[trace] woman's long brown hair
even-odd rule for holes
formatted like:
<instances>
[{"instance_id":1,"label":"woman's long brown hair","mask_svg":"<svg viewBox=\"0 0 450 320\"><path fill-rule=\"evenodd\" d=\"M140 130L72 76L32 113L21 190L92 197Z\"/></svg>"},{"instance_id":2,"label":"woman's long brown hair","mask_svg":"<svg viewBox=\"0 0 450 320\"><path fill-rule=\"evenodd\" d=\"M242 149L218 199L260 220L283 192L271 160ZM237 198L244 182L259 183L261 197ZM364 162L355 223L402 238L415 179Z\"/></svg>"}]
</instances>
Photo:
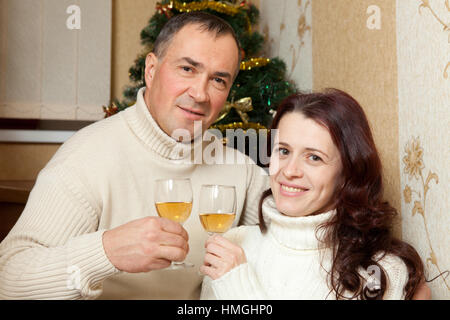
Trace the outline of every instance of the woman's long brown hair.
<instances>
[{"instance_id":1,"label":"woman's long brown hair","mask_svg":"<svg viewBox=\"0 0 450 320\"><path fill-rule=\"evenodd\" d=\"M343 169L344 185L336 192L336 214L330 221L319 227L326 228L325 242L332 248L333 256L332 266L328 277L331 288L339 299L345 299L344 291L355 293L352 298L365 299L383 299L387 285L385 270L373 259L378 253L391 254L401 258L407 267L409 276L405 289L405 299L412 299L414 292L424 277L424 268L420 257L414 248L405 242L393 237L392 232L393 219L398 213L388 202L382 200L383 188L381 163L366 116L357 101L345 92L335 89L328 89L322 93L296 94L285 99L278 109L271 128L276 130L282 117L291 112L298 112L324 126L328 129L333 141L340 153ZM378 266L381 272L380 288L370 291L364 283L357 269L366 269L372 265ZM263 194L259 204L259 212L260 228L263 233L267 231L262 212L262 205L265 198L273 193L268 189Z\"/></svg>"}]
</instances>

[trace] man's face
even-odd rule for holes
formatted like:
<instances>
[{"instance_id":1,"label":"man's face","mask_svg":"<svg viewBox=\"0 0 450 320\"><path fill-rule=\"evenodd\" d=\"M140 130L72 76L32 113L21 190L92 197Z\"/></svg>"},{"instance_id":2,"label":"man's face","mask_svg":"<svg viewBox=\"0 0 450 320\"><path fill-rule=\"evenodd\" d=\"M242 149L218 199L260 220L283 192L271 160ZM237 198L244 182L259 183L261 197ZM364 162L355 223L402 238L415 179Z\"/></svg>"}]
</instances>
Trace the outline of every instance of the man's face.
<instances>
[{"instance_id":1,"label":"man's face","mask_svg":"<svg viewBox=\"0 0 450 320\"><path fill-rule=\"evenodd\" d=\"M162 130L170 136L176 129L184 129L189 131L192 138L194 138L194 121L201 121L203 132L214 122L227 99L238 64L238 48L232 36L228 35L217 37L212 33L200 30L198 25L193 24L185 26L175 35L167 48L163 57L156 57L152 52L147 56L145 74L147 86L144 98L150 112Z\"/></svg>"}]
</instances>

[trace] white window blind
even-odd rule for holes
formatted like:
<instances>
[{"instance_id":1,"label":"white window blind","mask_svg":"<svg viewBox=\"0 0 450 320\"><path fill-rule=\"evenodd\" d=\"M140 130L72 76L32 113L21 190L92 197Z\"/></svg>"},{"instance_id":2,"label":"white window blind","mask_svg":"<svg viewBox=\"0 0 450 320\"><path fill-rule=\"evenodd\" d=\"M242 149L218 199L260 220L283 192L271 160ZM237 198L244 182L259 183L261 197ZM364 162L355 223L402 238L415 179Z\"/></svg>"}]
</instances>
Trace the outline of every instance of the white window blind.
<instances>
[{"instance_id":1,"label":"white window blind","mask_svg":"<svg viewBox=\"0 0 450 320\"><path fill-rule=\"evenodd\" d=\"M78 120L98 120L104 117L102 106L108 104L110 99L111 57L111 0L0 0L0 118L11 118ZM67 25L68 20L73 22L72 13L67 13L68 8L74 5L79 7L80 29L70 29Z\"/></svg>"}]
</instances>

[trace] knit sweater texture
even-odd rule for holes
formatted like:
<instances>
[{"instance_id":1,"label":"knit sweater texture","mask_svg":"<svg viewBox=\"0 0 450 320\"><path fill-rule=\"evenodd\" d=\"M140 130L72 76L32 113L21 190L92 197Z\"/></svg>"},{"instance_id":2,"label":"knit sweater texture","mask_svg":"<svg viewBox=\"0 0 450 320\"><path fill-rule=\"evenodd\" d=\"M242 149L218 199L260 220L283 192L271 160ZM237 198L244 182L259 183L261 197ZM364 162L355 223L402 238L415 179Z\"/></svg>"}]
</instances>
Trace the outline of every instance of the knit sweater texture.
<instances>
[{"instance_id":1,"label":"knit sweater texture","mask_svg":"<svg viewBox=\"0 0 450 320\"><path fill-rule=\"evenodd\" d=\"M243 226L229 230L224 236L234 243L243 248L247 258L247 262L238 266L216 280L205 277L202 288L201 299L234 299L238 300L281 299L315 300L336 299L336 295L330 288L327 281L327 271L331 270L332 251L322 242L326 230L318 227L330 219L336 214L335 210L314 216L298 217L290 217L283 215L277 211L274 199L271 195L263 201L263 214L270 222L267 233L262 234L258 226ZM400 258L388 254L383 257L380 252L375 258L387 274L387 288L383 299L404 299L404 287L408 279L408 274L406 266ZM365 270L361 268L358 273L364 278L363 285L375 285L376 274L372 275L373 270ZM346 299L352 297L353 293L345 292Z\"/></svg>"},{"instance_id":2,"label":"knit sweater texture","mask_svg":"<svg viewBox=\"0 0 450 320\"><path fill-rule=\"evenodd\" d=\"M197 271L202 262L207 233L202 229L197 210L199 192L201 184L214 184L235 185L237 195L237 212L234 224L256 224L258 202L262 191L268 187L267 175L245 155L231 148L223 147L221 141L211 141L221 146L224 155L233 156L241 160L241 165L231 161L225 164L206 164L193 160L195 143L187 144L177 142L161 130L150 114L143 97L145 87L139 91L136 104L122 112L84 128L63 144L39 175L24 210L15 226L0 245L0 299L152 299L198 299L202 280ZM198 267L184 270L162 270L133 274L117 270L107 257L103 247L102 236L105 231L137 219L157 215L154 203L153 189L155 178L191 178L193 191L193 208L190 218L183 224L189 235L190 250L186 259Z\"/></svg>"}]
</instances>

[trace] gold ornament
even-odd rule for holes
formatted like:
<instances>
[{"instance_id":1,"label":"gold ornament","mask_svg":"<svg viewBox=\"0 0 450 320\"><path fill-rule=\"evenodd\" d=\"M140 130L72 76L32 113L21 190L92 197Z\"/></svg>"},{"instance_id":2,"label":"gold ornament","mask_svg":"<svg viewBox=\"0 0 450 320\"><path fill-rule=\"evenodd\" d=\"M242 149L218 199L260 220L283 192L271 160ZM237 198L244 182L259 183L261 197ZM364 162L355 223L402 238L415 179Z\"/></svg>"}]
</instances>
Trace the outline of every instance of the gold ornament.
<instances>
[{"instance_id":1,"label":"gold ornament","mask_svg":"<svg viewBox=\"0 0 450 320\"><path fill-rule=\"evenodd\" d=\"M170 4L166 5L162 5L161 3L157 3L156 8L157 11L161 14L167 15L166 16L169 20L172 16L173 15L171 11L173 7L173 3L171 2Z\"/></svg>"},{"instance_id":2,"label":"gold ornament","mask_svg":"<svg viewBox=\"0 0 450 320\"><path fill-rule=\"evenodd\" d=\"M242 61L240 66L240 70L244 70L246 71L256 67L261 67L267 65L271 60L267 58L251 58L251 59L244 61Z\"/></svg>"},{"instance_id":3,"label":"gold ornament","mask_svg":"<svg viewBox=\"0 0 450 320\"><path fill-rule=\"evenodd\" d=\"M234 107L244 123L248 123L249 117L246 113L253 110L251 97L247 97L245 98L239 99L238 101L226 102L223 108L220 113L218 119L214 122L216 123L220 121L226 117L233 107Z\"/></svg>"}]
</instances>

